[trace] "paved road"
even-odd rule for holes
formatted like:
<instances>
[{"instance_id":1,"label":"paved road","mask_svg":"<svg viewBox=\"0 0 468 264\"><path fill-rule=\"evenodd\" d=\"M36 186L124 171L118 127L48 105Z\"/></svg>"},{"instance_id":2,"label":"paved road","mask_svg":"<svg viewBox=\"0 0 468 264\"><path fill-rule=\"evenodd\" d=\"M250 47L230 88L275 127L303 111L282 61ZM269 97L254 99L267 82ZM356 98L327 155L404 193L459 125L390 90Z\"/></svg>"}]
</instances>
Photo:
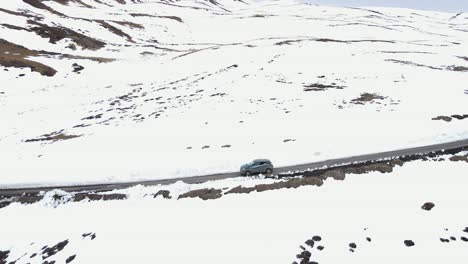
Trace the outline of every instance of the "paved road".
<instances>
[{"instance_id":1,"label":"paved road","mask_svg":"<svg viewBox=\"0 0 468 264\"><path fill-rule=\"evenodd\" d=\"M333 159L305 164L275 168L275 174L284 174L290 172L312 170L325 167L333 167L346 164L355 163L361 163L383 159L388 159L396 157L400 157L409 156L417 154L425 154L437 151L448 151L463 148L468 148L468 139L419 147L383 152L356 156L344 158ZM75 186L60 186L17 189L0 189L0 195L9 196L17 196L23 194L33 194L42 191L47 191L55 189L59 189L70 192L89 191L108 191L118 189L122 189L138 185L165 185L181 181L192 184L215 180L227 179L228 178L240 177L239 172L226 173L170 179L118 183Z\"/></svg>"}]
</instances>

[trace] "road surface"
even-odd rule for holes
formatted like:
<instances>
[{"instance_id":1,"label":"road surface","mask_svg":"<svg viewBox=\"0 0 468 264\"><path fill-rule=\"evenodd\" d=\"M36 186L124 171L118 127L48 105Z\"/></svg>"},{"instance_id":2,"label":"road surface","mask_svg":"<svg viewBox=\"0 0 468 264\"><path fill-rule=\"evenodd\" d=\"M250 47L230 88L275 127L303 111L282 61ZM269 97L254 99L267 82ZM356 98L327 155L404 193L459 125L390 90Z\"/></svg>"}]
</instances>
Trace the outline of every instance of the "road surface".
<instances>
[{"instance_id":1,"label":"road surface","mask_svg":"<svg viewBox=\"0 0 468 264\"><path fill-rule=\"evenodd\" d=\"M325 167L335 167L341 165L353 163L361 163L378 160L409 156L419 154L426 154L438 151L446 151L455 150L463 148L468 148L468 139L457 141L398 150L369 154L328 160L312 163L275 168L274 174L284 174L290 172L312 170ZM70 192L93 191L108 191L118 189L122 189L138 185L144 185L148 186L155 185L165 185L181 181L192 184L200 183L208 181L227 179L228 178L240 177L239 172L230 172L217 174L188 177L169 179L117 183L95 184L94 185L41 187L14 189L0 189L0 196L18 196L24 194L35 194L41 191L49 191L55 189L59 189Z\"/></svg>"}]
</instances>

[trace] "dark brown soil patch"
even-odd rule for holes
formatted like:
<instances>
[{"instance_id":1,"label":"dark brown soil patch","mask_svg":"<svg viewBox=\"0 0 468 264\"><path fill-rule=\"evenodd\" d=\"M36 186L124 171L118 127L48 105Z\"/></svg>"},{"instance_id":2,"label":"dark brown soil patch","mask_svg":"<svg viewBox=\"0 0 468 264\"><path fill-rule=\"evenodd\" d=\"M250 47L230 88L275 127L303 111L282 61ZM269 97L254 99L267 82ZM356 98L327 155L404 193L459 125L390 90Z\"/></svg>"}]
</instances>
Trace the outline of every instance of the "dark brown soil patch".
<instances>
[{"instance_id":1,"label":"dark brown soil patch","mask_svg":"<svg viewBox=\"0 0 468 264\"><path fill-rule=\"evenodd\" d=\"M363 104L371 102L378 100L383 100L386 98L377 94L371 93L362 93L359 97L351 100L350 103L355 104Z\"/></svg>"},{"instance_id":2,"label":"dark brown soil patch","mask_svg":"<svg viewBox=\"0 0 468 264\"><path fill-rule=\"evenodd\" d=\"M118 193L110 194L106 194L88 193L78 193L74 195L73 200L73 201L78 202L82 201L86 199L90 200L91 201L101 201L118 200L122 200L127 199L127 195L125 194L116 194Z\"/></svg>"},{"instance_id":3,"label":"dark brown soil patch","mask_svg":"<svg viewBox=\"0 0 468 264\"><path fill-rule=\"evenodd\" d=\"M52 76L56 74L56 70L46 65L27 59L26 57L37 55L39 54L39 52L31 50L19 45L14 44L3 39L0 39L0 65L6 67L25 68L29 68L33 71L37 72L45 76Z\"/></svg>"},{"instance_id":4,"label":"dark brown soil patch","mask_svg":"<svg viewBox=\"0 0 468 264\"><path fill-rule=\"evenodd\" d=\"M41 9L46 10L52 13L60 16L65 17L65 15L59 12L58 12L50 7L44 4L43 4L41 0L23 0L23 2L24 2L36 8L37 8Z\"/></svg>"},{"instance_id":5,"label":"dark brown soil patch","mask_svg":"<svg viewBox=\"0 0 468 264\"><path fill-rule=\"evenodd\" d=\"M463 162L463 161L468 163L468 154L464 156L458 155L453 156L448 159L451 161L457 162L461 161Z\"/></svg>"},{"instance_id":6,"label":"dark brown soil patch","mask_svg":"<svg viewBox=\"0 0 468 264\"><path fill-rule=\"evenodd\" d=\"M468 72L468 67L460 66L452 65L450 66L449 67L448 65L447 70L451 71L462 72Z\"/></svg>"},{"instance_id":7,"label":"dark brown soil patch","mask_svg":"<svg viewBox=\"0 0 468 264\"><path fill-rule=\"evenodd\" d=\"M455 114L457 115L445 116L438 116L431 119L434 120L441 120L446 122L450 122L454 119L461 120L468 119L468 114L461 115Z\"/></svg>"},{"instance_id":8,"label":"dark brown soil patch","mask_svg":"<svg viewBox=\"0 0 468 264\"><path fill-rule=\"evenodd\" d=\"M451 122L452 120L452 118L447 116L438 116L431 119L434 120L441 120L447 122Z\"/></svg>"},{"instance_id":9,"label":"dark brown soil patch","mask_svg":"<svg viewBox=\"0 0 468 264\"><path fill-rule=\"evenodd\" d=\"M341 43L345 44L358 43L368 42L373 43L395 43L394 41L382 40L341 40L325 38L312 38L308 39L301 39L289 40L281 41L274 44L277 45L290 45L290 44L302 42L307 41L312 41L330 43Z\"/></svg>"},{"instance_id":10,"label":"dark brown soil patch","mask_svg":"<svg viewBox=\"0 0 468 264\"><path fill-rule=\"evenodd\" d=\"M34 32L38 35L44 38L48 38L50 43L54 44L63 39L68 38L74 41L78 45L85 49L93 50L97 50L104 47L105 43L99 40L89 37L70 29L62 27L55 27L46 25L32 20L28 20L29 25L30 24L34 26L29 29Z\"/></svg>"},{"instance_id":11,"label":"dark brown soil patch","mask_svg":"<svg viewBox=\"0 0 468 264\"><path fill-rule=\"evenodd\" d=\"M99 115L95 115L82 118L81 120L89 120L98 119L102 118L103 114L97 114Z\"/></svg>"},{"instance_id":12,"label":"dark brown soil patch","mask_svg":"<svg viewBox=\"0 0 468 264\"><path fill-rule=\"evenodd\" d=\"M211 189L205 189L193 190L186 193L182 194L178 197L178 199L189 198L193 198L198 197L202 199L202 200L217 199L221 197L222 195L222 190L210 188Z\"/></svg>"},{"instance_id":13,"label":"dark brown soil patch","mask_svg":"<svg viewBox=\"0 0 468 264\"><path fill-rule=\"evenodd\" d=\"M431 66L426 65L412 62L411 61L407 61L392 59L386 59L385 61L391 62L404 65L419 67L431 69L436 70L443 70L443 68Z\"/></svg>"},{"instance_id":14,"label":"dark brown soil patch","mask_svg":"<svg viewBox=\"0 0 468 264\"><path fill-rule=\"evenodd\" d=\"M37 138L33 139L28 139L24 141L27 142L37 142L48 141L51 143L57 142L58 141L67 140L80 137L83 135L68 135L62 132L64 131L62 129L61 131L53 132L49 134L45 134Z\"/></svg>"},{"instance_id":15,"label":"dark brown soil patch","mask_svg":"<svg viewBox=\"0 0 468 264\"><path fill-rule=\"evenodd\" d=\"M121 30L104 21L105 20L96 20L96 22L100 24L103 27L107 29L112 33L121 37L123 37L127 39L127 41L134 43L134 42L131 36L127 34Z\"/></svg>"},{"instance_id":16,"label":"dark brown soil patch","mask_svg":"<svg viewBox=\"0 0 468 264\"><path fill-rule=\"evenodd\" d=\"M130 15L134 17L151 17L158 18L171 19L181 23L183 23L183 21L180 17L176 16L159 16L146 14L136 13L131 13Z\"/></svg>"},{"instance_id":17,"label":"dark brown soil patch","mask_svg":"<svg viewBox=\"0 0 468 264\"><path fill-rule=\"evenodd\" d=\"M16 16L20 16L28 18L32 18L38 20L42 20L42 18L29 14L22 12L18 12L5 9L1 8L0 7L0 12L3 12L12 15Z\"/></svg>"},{"instance_id":18,"label":"dark brown soil patch","mask_svg":"<svg viewBox=\"0 0 468 264\"><path fill-rule=\"evenodd\" d=\"M304 85L304 91L323 91L331 89L336 89L340 90L346 88L343 86L338 86L333 84L329 85L316 83L314 84L312 84Z\"/></svg>"},{"instance_id":19,"label":"dark brown soil patch","mask_svg":"<svg viewBox=\"0 0 468 264\"><path fill-rule=\"evenodd\" d=\"M299 178L294 178L283 182L279 182L268 184L260 184L253 187L246 187L238 186L225 193L228 194L236 193L234 194L245 193L250 193L254 191L261 192L265 191L276 190L285 188L289 189L290 188L297 188L303 186L319 186L323 185L323 179L316 177L303 177Z\"/></svg>"},{"instance_id":20,"label":"dark brown soil patch","mask_svg":"<svg viewBox=\"0 0 468 264\"><path fill-rule=\"evenodd\" d=\"M22 27L19 27L14 25L6 24L0 24L2 26L9 29L18 30L28 31L30 30Z\"/></svg>"},{"instance_id":21,"label":"dark brown soil patch","mask_svg":"<svg viewBox=\"0 0 468 264\"><path fill-rule=\"evenodd\" d=\"M6 56L2 53L0 56L0 65L4 66L5 67L24 68L28 68L32 71L40 73L41 75L48 76L50 77L55 75L57 71L54 69L46 65L37 62L22 58L18 56Z\"/></svg>"},{"instance_id":22,"label":"dark brown soil patch","mask_svg":"<svg viewBox=\"0 0 468 264\"><path fill-rule=\"evenodd\" d=\"M94 7L89 5L85 3L80 0L51 0L54 1L63 5L68 5L70 1L71 2L74 2L79 4L85 7L90 8L94 8Z\"/></svg>"},{"instance_id":23,"label":"dark brown soil patch","mask_svg":"<svg viewBox=\"0 0 468 264\"><path fill-rule=\"evenodd\" d=\"M134 29L144 29L144 26L143 25L132 22L126 21L111 21L118 24L124 26Z\"/></svg>"},{"instance_id":24,"label":"dark brown soil patch","mask_svg":"<svg viewBox=\"0 0 468 264\"><path fill-rule=\"evenodd\" d=\"M49 258L49 257L54 255L64 249L67 244L68 244L68 240L65 240L51 247L46 246L42 251L42 258L45 259Z\"/></svg>"}]
</instances>

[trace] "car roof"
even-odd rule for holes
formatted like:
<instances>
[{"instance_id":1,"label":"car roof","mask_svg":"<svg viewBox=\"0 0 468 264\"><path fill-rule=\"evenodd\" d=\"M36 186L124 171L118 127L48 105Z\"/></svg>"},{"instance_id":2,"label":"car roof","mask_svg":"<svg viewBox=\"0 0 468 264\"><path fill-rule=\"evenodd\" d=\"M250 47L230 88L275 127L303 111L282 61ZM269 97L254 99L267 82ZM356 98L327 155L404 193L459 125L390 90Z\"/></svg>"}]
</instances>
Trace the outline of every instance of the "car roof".
<instances>
[{"instance_id":1,"label":"car roof","mask_svg":"<svg viewBox=\"0 0 468 264\"><path fill-rule=\"evenodd\" d=\"M256 159L252 161L257 162L264 162L271 163L271 161L267 159Z\"/></svg>"}]
</instances>

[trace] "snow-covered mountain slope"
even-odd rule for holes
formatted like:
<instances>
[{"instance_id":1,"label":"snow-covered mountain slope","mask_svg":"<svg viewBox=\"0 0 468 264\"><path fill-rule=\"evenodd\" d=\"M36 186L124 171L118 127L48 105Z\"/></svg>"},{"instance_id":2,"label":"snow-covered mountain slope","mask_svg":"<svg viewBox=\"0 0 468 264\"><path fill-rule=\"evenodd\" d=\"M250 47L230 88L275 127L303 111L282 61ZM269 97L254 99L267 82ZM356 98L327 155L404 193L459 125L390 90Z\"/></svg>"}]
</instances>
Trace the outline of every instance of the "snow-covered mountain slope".
<instances>
[{"instance_id":1,"label":"snow-covered mountain slope","mask_svg":"<svg viewBox=\"0 0 468 264\"><path fill-rule=\"evenodd\" d=\"M277 166L406 147L468 137L468 15L385 8L340 8L310 5L287 1L254 2L229 0L194 1L62 0L10 0L0 2L0 134L1 186L74 183L166 178L237 170L240 164L252 158L264 157L272 159Z\"/></svg>"}]
</instances>

